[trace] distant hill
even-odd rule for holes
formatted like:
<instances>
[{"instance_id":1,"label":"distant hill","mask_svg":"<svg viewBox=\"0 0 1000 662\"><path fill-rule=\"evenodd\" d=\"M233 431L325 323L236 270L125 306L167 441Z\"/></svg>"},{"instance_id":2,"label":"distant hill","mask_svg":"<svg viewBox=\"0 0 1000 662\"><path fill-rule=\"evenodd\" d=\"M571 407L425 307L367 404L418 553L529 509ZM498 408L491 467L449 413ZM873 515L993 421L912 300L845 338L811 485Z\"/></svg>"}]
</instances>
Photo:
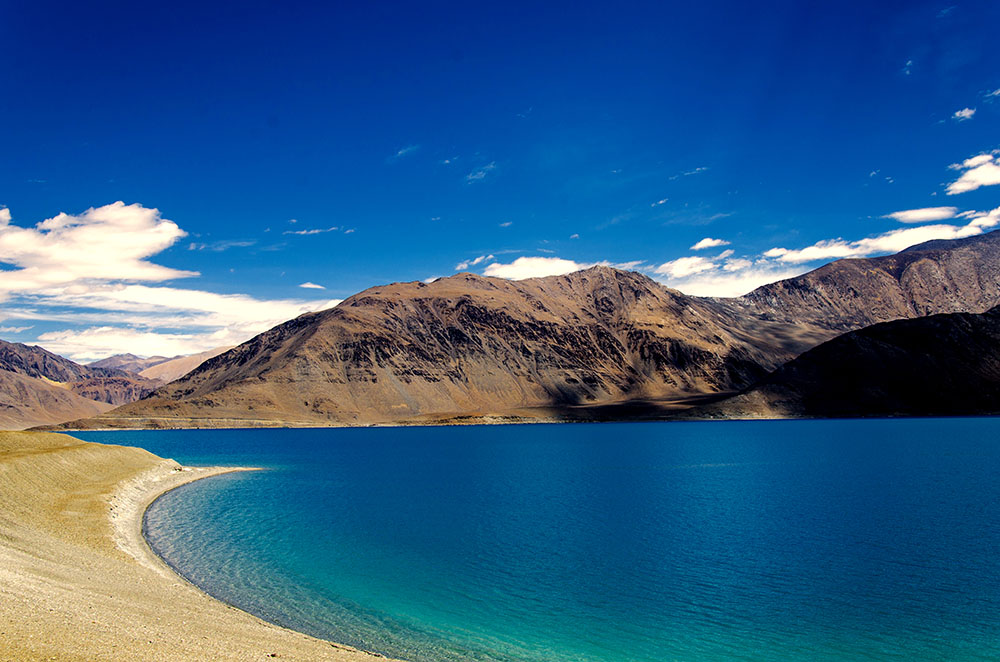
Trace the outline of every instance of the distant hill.
<instances>
[{"instance_id":1,"label":"distant hill","mask_svg":"<svg viewBox=\"0 0 1000 662\"><path fill-rule=\"evenodd\" d=\"M158 383L118 369L84 366L36 346L0 341L0 413L0 428L10 429L57 422L94 415L118 405L134 401L153 391Z\"/></svg>"},{"instance_id":2,"label":"distant hill","mask_svg":"<svg viewBox=\"0 0 1000 662\"><path fill-rule=\"evenodd\" d=\"M759 417L821 417L975 415L1000 413L1000 306L982 314L956 313L879 324L845 334L820 345L782 366L745 393L693 411L692 415L703 417L750 418Z\"/></svg>"},{"instance_id":3,"label":"distant hill","mask_svg":"<svg viewBox=\"0 0 1000 662\"><path fill-rule=\"evenodd\" d=\"M139 357L135 355L126 353L115 355L87 364L88 368L106 368L122 370L136 374L140 374L142 371L170 360L170 358L161 356L155 356L147 358Z\"/></svg>"},{"instance_id":4,"label":"distant hill","mask_svg":"<svg viewBox=\"0 0 1000 662\"><path fill-rule=\"evenodd\" d=\"M470 419L498 416L558 418L630 417L637 411L657 417L709 395L722 396L749 387L777 367L805 351L844 332L885 321L953 311L982 312L1000 303L1000 232L967 239L923 244L889 257L838 261L799 277L765 286L741 298L719 299L686 296L635 273L600 267L561 276L513 281L462 274L429 283L400 283L367 289L330 310L307 314L278 326L202 364L191 373L141 400L80 424L85 426L294 425L360 424Z\"/></svg>"},{"instance_id":5,"label":"distant hill","mask_svg":"<svg viewBox=\"0 0 1000 662\"><path fill-rule=\"evenodd\" d=\"M160 361L149 366L139 372L140 376L163 383L167 383L177 380L190 372L207 360L232 349L232 346L216 348L199 353L185 356L180 356Z\"/></svg>"}]
</instances>

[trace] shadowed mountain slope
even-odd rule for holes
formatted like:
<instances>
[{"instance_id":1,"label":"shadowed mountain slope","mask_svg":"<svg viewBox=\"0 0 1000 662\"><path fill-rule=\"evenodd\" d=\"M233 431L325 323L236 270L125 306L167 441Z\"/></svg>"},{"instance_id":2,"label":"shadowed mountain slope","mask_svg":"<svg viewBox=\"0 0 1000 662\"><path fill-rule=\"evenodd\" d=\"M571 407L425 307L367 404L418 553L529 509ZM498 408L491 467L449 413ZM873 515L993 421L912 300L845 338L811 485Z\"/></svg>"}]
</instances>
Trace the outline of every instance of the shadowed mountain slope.
<instances>
[{"instance_id":1,"label":"shadowed mountain slope","mask_svg":"<svg viewBox=\"0 0 1000 662\"><path fill-rule=\"evenodd\" d=\"M879 324L845 334L820 345L781 367L745 393L693 411L694 416L738 418L751 417L838 417L915 415L972 415L1000 413L1000 306L982 314L954 313Z\"/></svg>"}]
</instances>

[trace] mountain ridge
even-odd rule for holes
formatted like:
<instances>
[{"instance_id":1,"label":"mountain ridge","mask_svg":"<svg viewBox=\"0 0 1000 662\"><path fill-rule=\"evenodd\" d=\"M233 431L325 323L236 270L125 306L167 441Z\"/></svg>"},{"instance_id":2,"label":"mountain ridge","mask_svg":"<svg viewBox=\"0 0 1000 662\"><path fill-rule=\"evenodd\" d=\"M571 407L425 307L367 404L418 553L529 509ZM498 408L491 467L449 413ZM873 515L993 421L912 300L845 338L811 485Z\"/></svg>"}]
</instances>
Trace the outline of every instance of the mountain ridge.
<instances>
[{"instance_id":1,"label":"mountain ridge","mask_svg":"<svg viewBox=\"0 0 1000 662\"><path fill-rule=\"evenodd\" d=\"M599 266L565 275L513 281L464 273L431 282L394 283L365 289L333 308L291 319L204 363L183 378L140 400L76 425L90 426L293 425L370 425L501 418L567 419L625 415L640 410L653 417L670 415L681 407L744 390L787 361L842 333L881 322L958 310L977 314L1000 303L1000 232L973 238L923 244L891 256L840 260L798 277L766 285L742 297L727 299L686 296L637 273Z\"/></svg>"}]
</instances>

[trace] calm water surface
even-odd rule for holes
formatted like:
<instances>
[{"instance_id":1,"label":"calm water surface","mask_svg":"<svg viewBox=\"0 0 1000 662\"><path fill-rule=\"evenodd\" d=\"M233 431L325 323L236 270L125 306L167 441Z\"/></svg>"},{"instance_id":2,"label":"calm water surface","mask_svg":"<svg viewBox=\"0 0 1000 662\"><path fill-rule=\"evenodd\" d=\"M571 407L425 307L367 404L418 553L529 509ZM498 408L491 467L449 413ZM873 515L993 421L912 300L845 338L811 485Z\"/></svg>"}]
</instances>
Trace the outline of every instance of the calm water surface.
<instances>
[{"instance_id":1,"label":"calm water surface","mask_svg":"<svg viewBox=\"0 0 1000 662\"><path fill-rule=\"evenodd\" d=\"M446 660L629 661L706 660L1000 660L1000 419L664 423L379 429L105 432L79 433L88 440L135 445L184 463L255 465L268 470L203 480L169 493L149 510L145 528L154 548L183 575L219 598L270 620L309 633L417 662Z\"/></svg>"}]
</instances>

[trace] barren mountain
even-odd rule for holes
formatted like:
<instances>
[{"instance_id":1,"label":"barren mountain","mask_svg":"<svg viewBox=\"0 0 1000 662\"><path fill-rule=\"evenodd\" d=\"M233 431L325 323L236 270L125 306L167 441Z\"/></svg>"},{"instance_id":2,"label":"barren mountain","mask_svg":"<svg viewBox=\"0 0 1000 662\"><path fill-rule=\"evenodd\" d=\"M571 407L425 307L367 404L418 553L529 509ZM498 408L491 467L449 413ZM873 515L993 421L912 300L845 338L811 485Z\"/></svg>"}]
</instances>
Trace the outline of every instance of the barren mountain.
<instances>
[{"instance_id":1,"label":"barren mountain","mask_svg":"<svg viewBox=\"0 0 1000 662\"><path fill-rule=\"evenodd\" d=\"M599 267L563 276L513 281L462 274L430 283L401 283L368 289L330 310L307 314L276 327L215 358L146 399L118 409L83 425L111 426L160 425L358 424L420 421L500 415L586 418L596 411L612 417L635 415L634 403L645 403L643 413L657 415L705 394L723 394L747 387L781 364L844 331L883 321L957 310L981 312L1000 302L1000 233L958 241L931 242L885 258L838 261L803 276L766 286L737 299L703 299L672 291L639 274Z\"/></svg>"},{"instance_id":2,"label":"barren mountain","mask_svg":"<svg viewBox=\"0 0 1000 662\"><path fill-rule=\"evenodd\" d=\"M745 393L693 411L694 416L735 418L774 417L839 417L913 415L972 415L1000 413L1000 306L982 314L954 313L879 324L845 334L818 346L781 367Z\"/></svg>"},{"instance_id":3,"label":"barren mountain","mask_svg":"<svg viewBox=\"0 0 1000 662\"><path fill-rule=\"evenodd\" d=\"M93 368L108 368L126 371L135 374L139 374L144 370L171 360L170 358L161 356L155 356L147 358L143 358L132 354L127 353L114 355L88 364L86 367Z\"/></svg>"},{"instance_id":4,"label":"barren mountain","mask_svg":"<svg viewBox=\"0 0 1000 662\"><path fill-rule=\"evenodd\" d=\"M158 424L222 419L225 425L271 421L299 424L366 423L478 414L519 413L536 408L560 409L638 399L668 400L741 388L817 341L795 325L738 318L714 301L683 296L639 274L600 267L564 276L514 282L464 273L430 283L401 283L369 289L326 311L301 316L203 364L188 376L162 388L144 401L117 410L98 423L134 425L137 419L157 419Z\"/></svg>"}]
</instances>

